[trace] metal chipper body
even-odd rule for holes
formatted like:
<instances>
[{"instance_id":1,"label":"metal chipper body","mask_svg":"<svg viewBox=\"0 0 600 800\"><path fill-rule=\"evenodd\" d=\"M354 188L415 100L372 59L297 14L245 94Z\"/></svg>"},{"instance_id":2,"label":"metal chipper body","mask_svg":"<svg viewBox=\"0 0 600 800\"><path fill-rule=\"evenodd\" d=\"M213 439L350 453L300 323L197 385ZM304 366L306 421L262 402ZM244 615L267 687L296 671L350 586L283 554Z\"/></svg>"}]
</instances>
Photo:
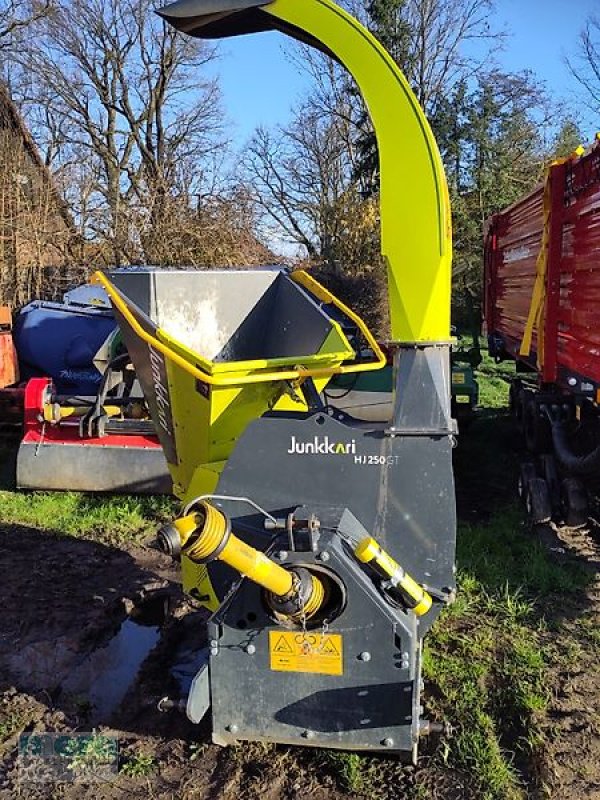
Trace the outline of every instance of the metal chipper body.
<instances>
[{"instance_id":1,"label":"metal chipper body","mask_svg":"<svg viewBox=\"0 0 600 800\"><path fill-rule=\"evenodd\" d=\"M373 118L380 153L382 250L388 269L392 332L396 345L393 414L390 424L361 423L318 400L331 376L383 367L386 359L359 318L304 272L266 271L143 273L100 278L109 292L163 445L177 494L185 501L180 517L159 532L160 548L181 560L184 589L213 613L208 624L208 663L196 674L187 701L187 714L195 723L211 713L214 741L258 740L391 753L415 760L419 737L436 726L423 720L420 700L422 639L455 590L455 505L451 455L456 428L450 414L450 284L451 240L447 189L439 154L424 115L395 63L363 27L330 0L183 0L160 11L166 20L191 35L208 38L279 29L334 56L354 75ZM225 327L219 350L194 339L200 327ZM181 309L191 309L192 330L171 327ZM375 354L373 364L361 363L358 353L366 346ZM212 286L224 301L211 299Z\"/></svg>"},{"instance_id":2,"label":"metal chipper body","mask_svg":"<svg viewBox=\"0 0 600 800\"><path fill-rule=\"evenodd\" d=\"M335 297L322 302L302 285L315 283L304 273L289 274L284 268L233 270L171 270L144 268L129 271L120 269L100 278L111 298L121 334L140 381L173 477L175 494L184 500L214 490L220 474L239 437L249 423L268 411L307 411L308 403L298 383L305 378L316 395L337 372L378 368L384 359L379 349L373 363L342 366L342 362L355 359L355 353L341 327L325 308Z\"/></svg>"}]
</instances>

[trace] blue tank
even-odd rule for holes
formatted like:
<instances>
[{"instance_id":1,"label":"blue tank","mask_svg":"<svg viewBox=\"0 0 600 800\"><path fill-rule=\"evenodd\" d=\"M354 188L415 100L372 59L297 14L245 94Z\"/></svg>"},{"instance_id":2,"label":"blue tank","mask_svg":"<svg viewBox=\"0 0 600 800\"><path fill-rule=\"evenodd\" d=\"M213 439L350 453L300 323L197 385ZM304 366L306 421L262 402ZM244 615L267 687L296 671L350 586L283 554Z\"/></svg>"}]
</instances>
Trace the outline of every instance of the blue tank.
<instances>
[{"instance_id":1,"label":"blue tank","mask_svg":"<svg viewBox=\"0 0 600 800\"><path fill-rule=\"evenodd\" d=\"M59 394L95 395L102 377L94 365L93 360L100 347L117 326L108 298L101 287L85 285L65 294L62 303L34 301L22 309L15 324L14 337L22 379L26 380L33 377L51 377Z\"/></svg>"}]
</instances>

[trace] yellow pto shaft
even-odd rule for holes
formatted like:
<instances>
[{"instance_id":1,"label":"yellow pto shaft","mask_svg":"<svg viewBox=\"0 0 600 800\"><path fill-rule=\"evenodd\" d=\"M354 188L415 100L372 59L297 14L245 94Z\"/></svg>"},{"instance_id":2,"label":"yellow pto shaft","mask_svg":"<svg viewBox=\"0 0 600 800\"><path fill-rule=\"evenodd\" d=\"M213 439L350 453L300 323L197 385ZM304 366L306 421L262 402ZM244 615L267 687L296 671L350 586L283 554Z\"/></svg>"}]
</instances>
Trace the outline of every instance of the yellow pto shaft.
<instances>
[{"instance_id":1,"label":"yellow pto shaft","mask_svg":"<svg viewBox=\"0 0 600 800\"><path fill-rule=\"evenodd\" d=\"M173 533L164 529L159 534L159 545L165 552L177 553L179 547L181 554L194 561L205 564L218 559L271 593L268 600L273 610L293 621L310 618L318 612L325 600L325 590L322 582L313 574L304 569L287 569L275 563L267 556L244 542L232 533L229 520L225 514L207 502L200 502L191 513L174 521L173 526L178 542L168 541Z\"/></svg>"},{"instance_id":2,"label":"yellow pto shaft","mask_svg":"<svg viewBox=\"0 0 600 800\"><path fill-rule=\"evenodd\" d=\"M58 403L46 403L43 407L43 418L45 422L54 423L58 423L62 420L76 416L83 416L90 410L90 406L63 406ZM122 412L122 408L118 406L107 405L102 407L102 411L106 416L111 417L119 416Z\"/></svg>"},{"instance_id":3,"label":"yellow pto shaft","mask_svg":"<svg viewBox=\"0 0 600 800\"><path fill-rule=\"evenodd\" d=\"M290 593L293 587L293 577L291 573L275 563L261 552L249 546L231 532L227 518L215 507L204 502L199 509L175 521L174 525L180 535L182 551L189 559L199 562L207 562L219 559L275 595L284 596Z\"/></svg>"}]
</instances>

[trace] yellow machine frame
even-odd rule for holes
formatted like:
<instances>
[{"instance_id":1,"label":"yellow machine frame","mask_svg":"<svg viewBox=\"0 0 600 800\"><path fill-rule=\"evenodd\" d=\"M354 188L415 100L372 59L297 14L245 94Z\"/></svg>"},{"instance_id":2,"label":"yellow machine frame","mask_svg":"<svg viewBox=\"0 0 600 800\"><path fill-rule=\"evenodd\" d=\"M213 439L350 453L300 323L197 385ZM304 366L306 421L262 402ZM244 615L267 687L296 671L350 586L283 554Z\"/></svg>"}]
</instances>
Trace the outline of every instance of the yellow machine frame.
<instances>
[{"instance_id":1,"label":"yellow machine frame","mask_svg":"<svg viewBox=\"0 0 600 800\"><path fill-rule=\"evenodd\" d=\"M191 351L164 331L160 331L160 338L153 336L142 328L120 294L106 276L99 271L94 274L92 281L101 284L115 305L139 338L174 362L191 376L212 386L235 386L282 381L300 381L307 378L328 379L336 375L351 374L379 369L387 365L386 357L373 335L360 317L303 270L292 272L290 277L321 300L334 305L356 324L373 353L373 359L365 362L346 365L304 368L300 365L292 370L286 369L272 370L278 363L278 359L266 359L216 363L208 361L199 354ZM310 355L311 361L319 360L328 361L332 358L327 353L322 356ZM344 354L348 358L353 358L355 354L351 349ZM341 333L339 325L332 320L332 324ZM203 369L189 360L203 365ZM235 375L222 374L235 371Z\"/></svg>"}]
</instances>

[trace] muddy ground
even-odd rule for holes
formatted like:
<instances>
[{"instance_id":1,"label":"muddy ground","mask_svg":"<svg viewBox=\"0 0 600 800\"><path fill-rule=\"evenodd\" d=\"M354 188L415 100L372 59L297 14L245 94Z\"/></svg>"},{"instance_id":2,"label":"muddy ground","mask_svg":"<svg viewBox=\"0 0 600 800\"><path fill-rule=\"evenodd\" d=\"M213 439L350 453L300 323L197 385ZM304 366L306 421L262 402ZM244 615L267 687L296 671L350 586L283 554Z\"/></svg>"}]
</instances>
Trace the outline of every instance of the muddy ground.
<instances>
[{"instance_id":1,"label":"muddy ground","mask_svg":"<svg viewBox=\"0 0 600 800\"><path fill-rule=\"evenodd\" d=\"M0 731L0 800L17 797L110 800L117 798L224 798L264 798L268 800L344 800L366 795L347 790L338 762L316 751L253 745L224 750L211 744L208 723L195 728L180 712L160 713L156 706L161 697L178 695L178 674L172 667L187 656L180 643L191 640L202 645L202 614L184 601L171 560L149 547L120 548L56 533L0 523ZM572 647L575 637L552 629L552 616L570 619L575 632L584 616L592 632L600 617L600 581L596 580L585 591L570 597L568 607L548 608L548 643L573 650L552 673L553 696L544 723L546 744L531 770L526 791L529 797L569 800L600 797L599 672L597 646ZM19 783L17 744L20 733L93 731L118 738L121 770L107 782L90 784L65 781L51 784ZM418 768L402 767L390 760L373 759L372 795L398 800L413 798L464 800L480 797L469 777L444 766L444 740L431 740L423 747ZM137 677L114 709L97 707L80 687L95 679L94 669L106 670L106 662L94 662L92 654L105 652L132 614L143 659ZM488 506L512 492L514 474L501 481L485 481L483 466L477 463L474 449L468 460L458 460L459 513L464 520L485 515ZM597 574L600 568L600 529L593 526L587 531L548 528L537 533L557 560L578 562ZM493 417L481 424L495 425Z\"/></svg>"},{"instance_id":2,"label":"muddy ground","mask_svg":"<svg viewBox=\"0 0 600 800\"><path fill-rule=\"evenodd\" d=\"M558 637L550 628L547 635L548 643L564 649L564 658L552 671L550 684L553 688L551 701L545 722L545 750L539 764L540 784L545 796L570 800L578 798L600 799L600 649L598 645L600 630L600 528L593 518L588 530L576 530L547 526L538 532L544 543L559 561L576 561L593 571L594 576L587 589L560 608L548 609L548 621L560 616L561 624Z\"/></svg>"},{"instance_id":3,"label":"muddy ground","mask_svg":"<svg viewBox=\"0 0 600 800\"><path fill-rule=\"evenodd\" d=\"M189 606L182 596L171 560L148 548L117 549L93 542L13 526L0 530L0 692L0 724L14 723L14 734L6 739L0 753L0 798L27 797L107 800L118 797L197 798L313 798L319 800L359 796L341 789L336 766L313 752L248 744L230 751L211 745L208 723L196 728L180 712L159 713L156 703L166 695L178 697L178 684L172 672L182 642L202 644L202 613ZM144 774L127 775L127 769L107 783L86 785L64 782L50 786L20 783L16 746L19 732L84 731L93 730L118 738L121 761ZM93 653L99 653L115 636L127 615L144 608L143 628L160 626L160 639L146 658L135 681L115 711L94 708L89 702L89 693L79 694L68 684ZM428 787L427 797L461 798L470 796L466 778L427 766L428 756L424 754L418 782ZM399 771L396 764L380 760L378 782L385 783L386 770L402 781L394 796L411 796L417 774L411 767ZM83 670L92 684L109 665L101 657L96 673ZM139 757L149 757L152 763L146 767ZM166 619L161 619L166 599L168 607Z\"/></svg>"}]
</instances>

